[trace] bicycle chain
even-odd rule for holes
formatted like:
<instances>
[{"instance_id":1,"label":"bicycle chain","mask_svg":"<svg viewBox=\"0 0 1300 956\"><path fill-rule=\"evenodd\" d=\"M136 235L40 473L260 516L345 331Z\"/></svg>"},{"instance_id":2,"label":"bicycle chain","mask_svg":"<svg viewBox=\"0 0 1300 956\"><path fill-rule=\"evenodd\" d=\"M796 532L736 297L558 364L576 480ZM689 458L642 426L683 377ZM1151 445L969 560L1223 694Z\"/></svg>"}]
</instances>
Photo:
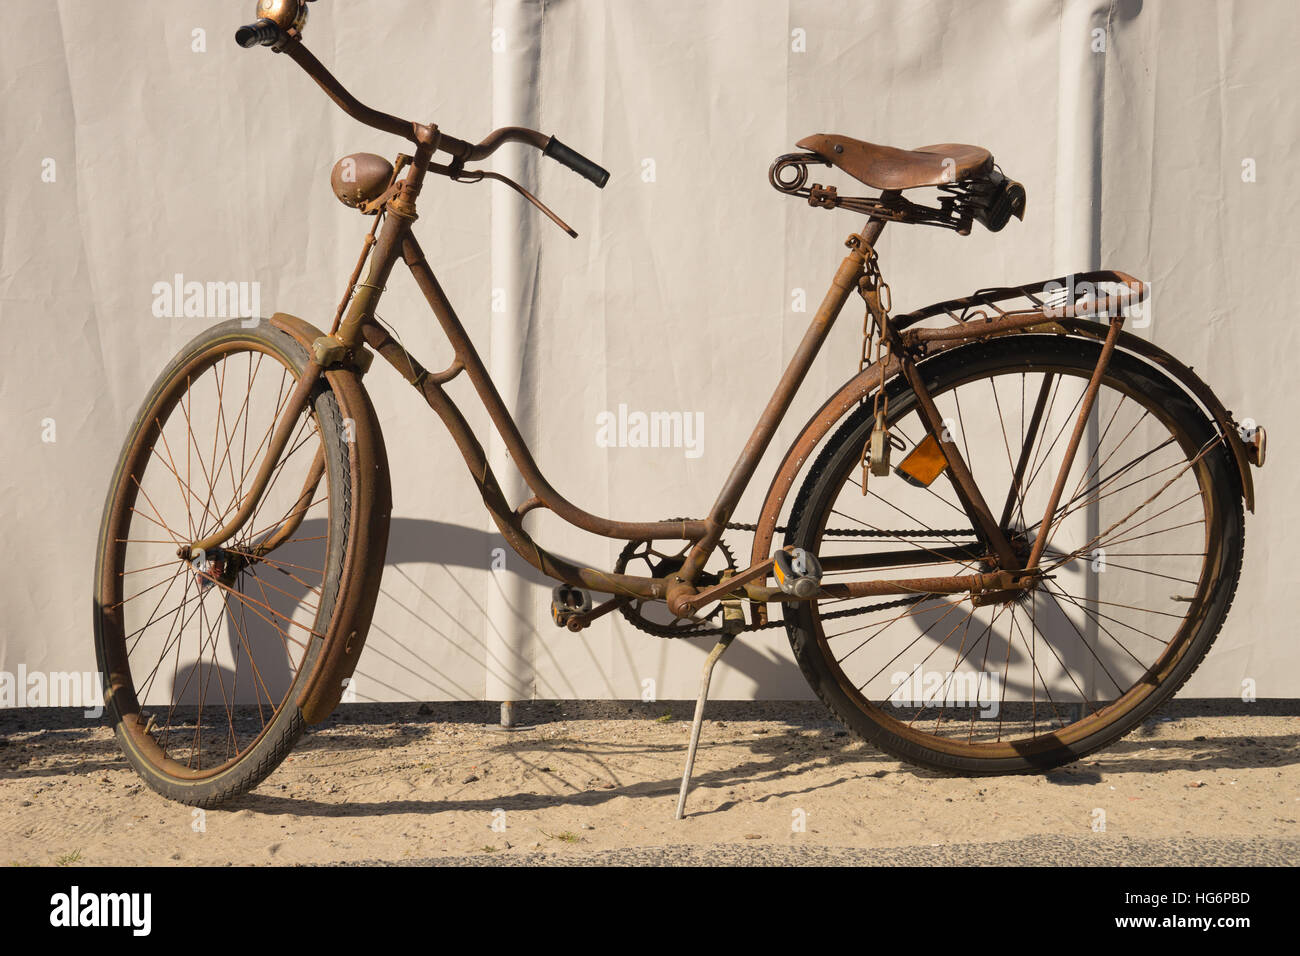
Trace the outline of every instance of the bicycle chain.
<instances>
[{"instance_id":1,"label":"bicycle chain","mask_svg":"<svg viewBox=\"0 0 1300 956\"><path fill-rule=\"evenodd\" d=\"M873 529L865 530L827 529L823 534L827 536L891 537L906 540L901 536L948 538L962 536L975 536L974 529L926 529L922 534L913 529ZM686 628L657 624L625 609L620 609L625 619L642 631L657 637L670 639L719 635L725 632L721 627ZM824 621L843 618L916 604L933 595L919 594L859 607L823 613L819 617ZM740 632L752 632L782 627L786 624L783 619L760 624L745 623ZM725 525L725 530L755 533L758 529L758 525L732 522ZM775 533L784 533L788 530L786 526L777 525L773 529ZM734 558L727 561L734 566Z\"/></svg>"},{"instance_id":2,"label":"bicycle chain","mask_svg":"<svg viewBox=\"0 0 1300 956\"><path fill-rule=\"evenodd\" d=\"M910 538L948 538L966 536L975 537L976 533L973 528L963 529L825 529L823 536L856 537L879 537L906 540ZM758 531L758 526L754 524L728 523L725 528L731 530L754 533ZM784 533L789 530L787 526L776 525L773 529L774 533Z\"/></svg>"},{"instance_id":3,"label":"bicycle chain","mask_svg":"<svg viewBox=\"0 0 1300 956\"><path fill-rule=\"evenodd\" d=\"M720 635L725 631L718 627L694 629L687 631L659 625L642 618L635 620L627 618L638 629L657 637L668 639ZM865 606L820 614L820 620L825 621L855 616L871 612L913 605L934 595L926 593ZM743 633L761 631L785 626L785 620L781 619L760 624L746 623L739 629Z\"/></svg>"}]
</instances>

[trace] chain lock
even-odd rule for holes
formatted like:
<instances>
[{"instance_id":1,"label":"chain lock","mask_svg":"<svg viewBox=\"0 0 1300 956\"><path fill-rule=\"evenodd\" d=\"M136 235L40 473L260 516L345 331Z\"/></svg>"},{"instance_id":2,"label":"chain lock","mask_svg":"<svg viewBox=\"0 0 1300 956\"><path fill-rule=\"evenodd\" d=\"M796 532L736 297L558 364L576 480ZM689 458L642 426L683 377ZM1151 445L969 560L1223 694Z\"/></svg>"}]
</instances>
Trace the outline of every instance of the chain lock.
<instances>
[{"instance_id":1,"label":"chain lock","mask_svg":"<svg viewBox=\"0 0 1300 956\"><path fill-rule=\"evenodd\" d=\"M857 286L866 304L863 326L863 341L859 367L859 373L870 364L881 364L882 380L875 393L873 411L873 426L870 439L864 446L860 463L862 474L861 488L864 497L867 493L869 474L881 477L889 475L891 442L887 423L888 409L888 396L884 386L883 371L888 366L892 350L892 340L888 333L889 312L892 306L892 298L889 285L885 282L879 268L878 257L873 247L864 243L865 271Z\"/></svg>"}]
</instances>

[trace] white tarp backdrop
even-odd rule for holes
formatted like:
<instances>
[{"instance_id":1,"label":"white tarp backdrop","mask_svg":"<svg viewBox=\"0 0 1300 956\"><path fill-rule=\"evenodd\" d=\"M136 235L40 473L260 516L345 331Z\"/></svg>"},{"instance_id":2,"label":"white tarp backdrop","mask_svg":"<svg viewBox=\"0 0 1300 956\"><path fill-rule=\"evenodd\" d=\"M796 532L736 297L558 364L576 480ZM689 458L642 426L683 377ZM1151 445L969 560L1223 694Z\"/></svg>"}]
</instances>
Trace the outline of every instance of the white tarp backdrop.
<instances>
[{"instance_id":1,"label":"white tarp backdrop","mask_svg":"<svg viewBox=\"0 0 1300 956\"><path fill-rule=\"evenodd\" d=\"M443 285L496 373L544 470L565 496L596 513L640 521L706 511L830 279L860 216L816 210L771 191L766 168L802 136L827 131L906 148L933 142L980 143L1028 190L1028 217L999 234L889 228L879 250L900 311L986 286L1018 283L1106 265L1154 283L1154 323L1142 333L1197 368L1231 409L1270 428L1270 464L1258 474L1241 587L1223 635L1183 695L1238 696L1249 678L1262 698L1300 695L1300 650L1294 621L1297 442L1292 389L1298 333L1290 308L1300 236L1293 170L1300 129L1300 4L1278 2L787 2L779 1L454 3L324 0L312 5L306 43L366 103L476 140L494 126L520 122L553 133L613 171L603 192L554 164L497 154L582 234L574 242L495 185L426 184L416 230ZM326 182L335 158L362 149L393 156L403 145L348 121L287 58L235 47L233 28L252 18L253 3L155 4L72 0L8 5L0 43L0 152L5 164L0 262L0 405L7 432L0 486L4 562L0 670L94 670L90 600L96 530L111 469L138 403L170 355L214 319L154 317L154 284L184 280L257 282L262 316L281 309L327 326L369 223L337 204ZM610 616L578 636L554 629L547 614L550 587L510 552L501 571L488 570L501 546L453 446L413 389L378 365L366 381L381 415L391 459L395 512L382 593L358 673L357 700L640 697L649 678L659 699L693 697L706 642L658 641ZM861 303L848 306L737 515L752 521L770 470L811 411L857 368ZM779 629L744 636L723 660L714 697L808 697ZM597 416L620 409L682 412L703 426L692 448L616 448L597 443ZM433 367L448 356L418 290L398 270L381 308L409 349ZM540 514L531 528L554 551L608 568L619 548ZM459 387L469 419L486 436L488 419Z\"/></svg>"}]
</instances>

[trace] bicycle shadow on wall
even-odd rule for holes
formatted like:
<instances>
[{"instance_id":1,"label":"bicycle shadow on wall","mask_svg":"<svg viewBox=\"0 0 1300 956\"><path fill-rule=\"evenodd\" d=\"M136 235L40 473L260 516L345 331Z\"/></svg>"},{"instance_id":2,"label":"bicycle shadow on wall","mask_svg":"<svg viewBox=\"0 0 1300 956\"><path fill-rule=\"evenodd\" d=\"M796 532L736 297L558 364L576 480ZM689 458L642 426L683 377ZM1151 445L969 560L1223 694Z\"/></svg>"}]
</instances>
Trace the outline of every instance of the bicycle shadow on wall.
<instances>
[{"instance_id":1,"label":"bicycle shadow on wall","mask_svg":"<svg viewBox=\"0 0 1300 956\"><path fill-rule=\"evenodd\" d=\"M256 705L286 686L293 674L290 659L273 653L276 644L293 639L294 624L279 629L263 626L268 619L279 623L297 620L314 607L314 596L297 576L283 572L246 581L239 588L246 600L225 600L225 650L204 644L204 656L177 660L173 688L180 688L175 705L193 709L218 694L238 705ZM471 602L488 627L495 627L482 603L450 569L490 570L494 551L505 546L499 536L483 530L434 520L399 518L392 521L386 557L385 584L380 588L383 600L416 620L432 639L459 649L472 642L481 653L474 660L481 667L486 648L481 628L461 619L447 601L448 595L419 582L404 566L424 564L442 568L463 597ZM995 660L1007 674L997 692L1007 700L1029 699L1036 692L1032 679L1019 679L1011 673L1031 674L1024 645L1027 635L1017 631L1010 615L987 614L971 617L976 626L966 629L976 644L961 652L953 624L964 614L952 615L950 602L938 598L912 611L910 637L923 636L933 648L936 663L946 655L950 663ZM372 630L398 648L408 659L399 661L373 639L362 656L381 657L428 684L426 699L474 699L477 693L435 662L415 634L405 634L391 626L372 625ZM1085 615L1069 615L1058 601L1040 601L1039 628L1047 632L1084 631L1071 642L1061 641L1061 665L1077 673L1088 666L1088 650L1077 638L1087 635L1087 644L1095 646L1096 623ZM788 686L791 675L787 661L742 640L732 645L725 664L763 688ZM528 629L527 640L544 653L556 632L535 627L532 601L524 607L512 607L513 616ZM493 574L507 573L548 591L555 583L527 562L509 559ZM408 698L409 693L367 674L364 662L360 671L368 700ZM871 687L873 699L897 699L898 674L887 674L895 687ZM300 533L306 541L325 533L323 520L305 520ZM416 602L397 594L393 586L399 578L415 591ZM703 654L713 645L713 637L685 639ZM286 550L280 564L293 568L302 560ZM429 604L445 619L440 622L417 603ZM259 662L256 673L249 676L249 657ZM628 697L609 685L611 698Z\"/></svg>"},{"instance_id":2,"label":"bicycle shadow on wall","mask_svg":"<svg viewBox=\"0 0 1300 956\"><path fill-rule=\"evenodd\" d=\"M292 569L300 567L307 556L293 553L296 541L278 548L275 567L242 577L227 598L201 602L210 608L190 616L189 629L197 632L196 638L176 642L175 667L157 683L160 700L188 713L220 694L223 699L247 709L280 698L293 676L295 663L283 651L306 637L306 630L292 622L303 620L305 612L314 612L318 595ZM385 586L380 590L385 600L409 613L436 637L457 648L469 640L483 648L479 630L459 620L443 602L400 567L405 563L487 569L492 547L501 544L486 532L441 522L398 518L391 523L385 575L396 572L460 630L450 634ZM471 698L473 693L419 652L414 641L374 624L371 631L389 640L426 669L422 677L436 693L453 698ZM305 541L321 539L327 532L325 520L311 517L302 523L298 536ZM549 585L549 580L523 562L511 562L510 570L534 584ZM204 619L224 611L224 637L219 648ZM407 670L411 665L394 660L372 640L362 657L378 655ZM398 700L408 696L398 689L366 675L365 685L387 690ZM485 610L453 574L452 581L486 615ZM250 680L250 659L258 663ZM482 563L468 560L481 554Z\"/></svg>"},{"instance_id":3,"label":"bicycle shadow on wall","mask_svg":"<svg viewBox=\"0 0 1300 956\"><path fill-rule=\"evenodd\" d=\"M424 682L433 693L419 695L426 699L475 699L476 691L460 682L429 653L428 638L470 654L465 645L471 642L481 652L471 660L480 668L487 649L481 628L463 620L447 602L448 594L419 581L403 566L421 564L440 567L489 628L495 626L481 600L452 571L453 567L488 571L502 539L488 531L432 520L400 518L392 522L386 560L383 601L415 619L427 633L425 639L392 626L373 625L371 629L403 654L399 661L382 642L371 641L363 656L378 657ZM312 607L310 592L286 574L276 585L259 581L243 585L253 603L226 602L236 613L226 614L226 659L237 663L240 655L259 660L258 672L253 675L207 661L194 680L192 661L178 666L179 706L193 709L217 693L247 707L287 684L292 675L288 658L267 653L282 635L267 627L257 630L248 624L248 609L264 619L270 613L278 621L291 620ZM1001 684L977 688L986 705L981 716L988 717L988 704L1045 697L1042 686L1034 687L1034 666L1027 667L1026 634L1018 630L1011 616L992 613L975 616L962 652L954 625L964 614L952 615L950 603L939 598L914 610L908 639L927 639L937 662L946 655L956 671L993 659L1003 672ZM791 675L787 660L741 640L732 646L725 664L763 688L789 686ZM1038 625L1046 634L1094 630L1086 616L1074 619L1056 602L1040 602ZM406 699L410 694L369 674L363 662L358 673L365 691L357 700ZM534 626L532 601L522 608L512 606L512 614L528 628L527 639L545 654L554 635ZM1060 665L1078 674L1088 667L1088 649L1076 637L1072 643L1061 642ZM523 560L506 561L500 570L522 579L529 584L548 589L555 583ZM871 699L897 702L904 683L897 674L886 674L889 685L871 687ZM304 522L302 534L308 540L324 532L323 522L315 519ZM714 641L713 637L686 639L704 655ZM417 596L399 595L393 586L400 578ZM431 605L443 617L441 621L419 604ZM610 685L611 698L627 697ZM284 555L290 567L295 563L294 555ZM1075 693L1071 705L1078 706L1081 698ZM931 689L928 704L938 701Z\"/></svg>"},{"instance_id":4,"label":"bicycle shadow on wall","mask_svg":"<svg viewBox=\"0 0 1300 956\"><path fill-rule=\"evenodd\" d=\"M1064 602L1048 591L1029 600L975 607L967 596L934 595L897 613L859 625L851 622L843 629L822 631L849 683L889 716L908 725L951 725L951 733L992 739L1031 726L1063 726L1100 707L1111 673L1123 680L1115 663L1098 668L1099 650L1090 625L1095 625L1086 606ZM864 648L873 653L869 664L854 659ZM1134 664L1129 664L1124 675L1132 677Z\"/></svg>"},{"instance_id":5,"label":"bicycle shadow on wall","mask_svg":"<svg viewBox=\"0 0 1300 956\"><path fill-rule=\"evenodd\" d=\"M294 646L307 636L306 625L292 622L310 621L318 597L293 570L308 558L293 553L293 541L281 548L275 569L244 577L226 598L214 591L186 624L194 636L175 641L174 666L158 680L148 703L166 709L175 718L195 716L202 707L227 702L248 711L280 699L295 674ZM509 574L548 591L556 583L512 553L499 570L491 571L494 550L506 547L500 537L487 531L433 520L398 518L391 523L380 609L389 604L414 619L427 634L423 643L417 630L409 633L373 622L370 630L399 649L405 659L399 660L372 637L361 657L358 685L367 689L356 699L364 701L408 699L410 694L367 673L365 658L380 658L422 681L430 692L423 699L475 699L479 692L436 663L427 650L429 637L470 656L469 643L479 650L471 659L480 668L487 652L482 628L462 619L448 602L451 592L421 583L405 565L431 565L441 569L487 627L496 628L484 604L451 569L459 568ZM788 662L741 643L729 655L726 663L761 687L780 686L791 678ZM549 639L570 637L570 632L536 628L533 602L526 599L524 607L511 606L511 615L527 629L526 639L541 653L549 652ZM307 519L298 532L302 540L310 541L326 534L323 519ZM397 594L394 585L400 580L415 591L416 600ZM222 614L224 635L219 647L212 617ZM706 654L713 638L687 639ZM628 697L606 681L611 698ZM443 615L439 622L421 602ZM567 697L579 697L572 686Z\"/></svg>"},{"instance_id":6,"label":"bicycle shadow on wall","mask_svg":"<svg viewBox=\"0 0 1300 956\"><path fill-rule=\"evenodd\" d=\"M476 660L481 668L486 649L481 629L461 620L445 602L447 594L439 594L420 582L403 566L424 564L442 568L453 586L471 603L488 628L496 628L480 598L471 592L451 569L458 568L491 572L487 587L499 586L496 575L506 573L548 593L557 583L513 553L499 535L484 530L432 520L397 517L391 524L381 596L383 602L399 607L426 628L430 636L457 648L470 641L480 650ZM726 664L761 687L788 686L792 678L789 662L766 654L758 648L737 643L727 655ZM418 675L440 698L475 699L478 692L461 684L421 653L415 640L372 623L372 631L393 642L426 671ZM526 638L538 653L550 654L552 640L574 639L572 633L556 629L544 618L539 628L534 601L526 595L523 607L509 604L512 617L526 629ZM446 618L452 633L395 593L393 586L399 579ZM365 674L365 655L374 653L407 670L409 665L395 660L373 645L368 643L358 675L402 700L409 695ZM627 637L611 631L607 621L604 632L593 630L597 641L616 640L625 650ZM712 645L714 638L686 639L703 657ZM625 699L629 694L606 679L604 684L611 699ZM595 658L594 645L582 642L594 667L603 675L605 670ZM492 571L495 549L505 549L506 559L498 570ZM582 696L572 684L555 696L575 699ZM810 697L803 684L799 684L802 700ZM563 680L563 669L557 666L552 669ZM565 561L582 563L564 555L556 555ZM509 588L503 590L509 603Z\"/></svg>"},{"instance_id":7,"label":"bicycle shadow on wall","mask_svg":"<svg viewBox=\"0 0 1300 956\"><path fill-rule=\"evenodd\" d=\"M490 565L493 549L506 547L498 535L477 529L437 521L405 518L392 521L382 597L417 619L435 637L456 645L458 636L448 633L397 596L390 585L394 571L448 619L465 639L473 640L482 650L484 642L479 631L466 626L436 595L416 581L402 566L408 564L430 564L448 570L448 577L487 621L487 610L449 569L455 567L486 571ZM794 689L784 699L811 699L811 692L788 661L742 639L732 644L723 663L754 683L760 689L776 687ZM986 638L1000 664L1021 665L1029 659L1012 624L995 621ZM1046 601L1038 627L1073 635L1081 628L1089 643L1095 643L1092 620L1077 611L1073 619L1056 601ZM471 700L475 696L433 665L405 639L373 624L372 629L390 640L434 672L434 678L426 677L438 692ZM511 606L512 613L528 630L528 638L540 652L548 651L551 639L570 637L567 631L557 631L546 622L543 630L536 627L533 605L528 601L523 608ZM556 583L512 553L503 570L549 592ZM1086 666L1090 656L1075 636L1074 644L1061 648L1061 663L1075 671ZM1035 691L1029 680L1011 679L1004 686L1007 699L1030 699ZM918 629L924 631L943 617L943 609L925 608L918 617ZM697 648L702 658L716 641L716 637L676 639ZM946 627L931 630L933 644L942 652ZM628 695L606 681L611 699L622 699ZM597 639L613 638L626 648L626 636L606 632ZM780 610L773 609L774 620L779 620ZM571 699L581 696L569 687ZM955 643L949 639L947 646L955 650ZM380 650L371 646L370 653Z\"/></svg>"}]
</instances>

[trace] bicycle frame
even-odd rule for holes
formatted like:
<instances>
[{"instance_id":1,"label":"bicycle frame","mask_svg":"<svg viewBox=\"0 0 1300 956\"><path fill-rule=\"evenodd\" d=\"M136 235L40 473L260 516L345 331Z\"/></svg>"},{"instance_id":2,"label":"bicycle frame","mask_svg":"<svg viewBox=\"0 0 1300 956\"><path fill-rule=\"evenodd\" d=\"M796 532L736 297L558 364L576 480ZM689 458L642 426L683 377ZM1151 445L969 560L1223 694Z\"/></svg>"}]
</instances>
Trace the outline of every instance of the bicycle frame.
<instances>
[{"instance_id":1,"label":"bicycle frame","mask_svg":"<svg viewBox=\"0 0 1300 956\"><path fill-rule=\"evenodd\" d=\"M417 145L413 157L399 156L389 187L372 210L377 216L329 333L312 343L313 357L289 399L249 493L224 527L180 550L183 556L216 548L233 536L253 512L322 372L341 365L365 372L373 348L419 391L452 435L500 532L518 554L543 573L563 583L615 596L587 616L588 620L630 598L663 599L674 613L685 617L721 597L744 597L761 607L767 602L925 593L1003 593L1032 584L1066 480L1123 323L1122 305L1141 299L1141 292L1121 303L1095 302L1090 313L1111 315L1098 364L1087 387L1029 560L1019 561L954 442L943 440L943 422L918 370L918 360L937 351L993 336L1024 331L1045 324L1043 313L1012 314L942 329L907 329L890 324L890 356L858 375L878 387L900 374L915 393L924 427L939 443L947 464L946 471L981 543L964 550L965 560L986 559L998 570L938 577L828 583L810 598L800 598L765 585L774 560L766 554L772 528L759 526L764 547L748 568L702 589L695 586L830 330L865 273L867 260L886 223L874 217L846 241L849 251L706 517L670 522L626 522L595 515L566 500L544 477L465 329L431 269L411 229L425 174L463 176L465 158L482 158L502 141L542 136L529 130L502 130L476 147L442 134L436 127L410 123L360 105L292 35L283 48L344 110L367 125L411 138ZM689 543L685 563L675 574L659 578L605 572L572 564L544 550L523 527L524 516L545 507L571 525L594 534L627 541L682 540ZM385 286L399 259L410 270L454 352L450 366L433 373L407 352L374 317ZM533 496L513 508L506 500L476 435L443 386L465 373ZM258 547L262 555L290 536L300 521L323 471L319 460L309 473L300 509ZM896 553L837 562L839 570L861 570L905 563ZM453 152L458 158L450 168L430 163L437 149ZM1138 281L1114 272L1120 280L1140 290ZM1073 319L1073 305L1057 314ZM366 280L357 281L368 258Z\"/></svg>"}]
</instances>

